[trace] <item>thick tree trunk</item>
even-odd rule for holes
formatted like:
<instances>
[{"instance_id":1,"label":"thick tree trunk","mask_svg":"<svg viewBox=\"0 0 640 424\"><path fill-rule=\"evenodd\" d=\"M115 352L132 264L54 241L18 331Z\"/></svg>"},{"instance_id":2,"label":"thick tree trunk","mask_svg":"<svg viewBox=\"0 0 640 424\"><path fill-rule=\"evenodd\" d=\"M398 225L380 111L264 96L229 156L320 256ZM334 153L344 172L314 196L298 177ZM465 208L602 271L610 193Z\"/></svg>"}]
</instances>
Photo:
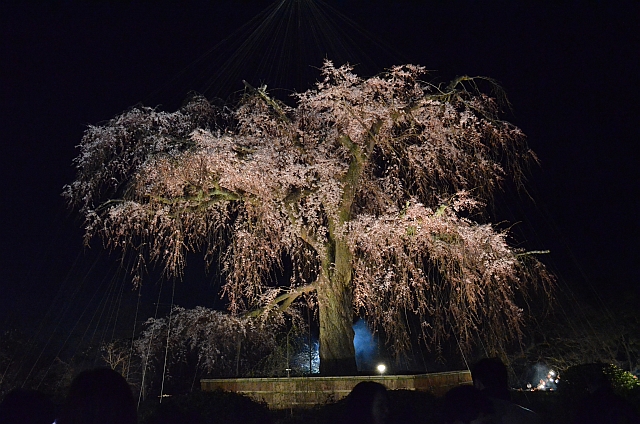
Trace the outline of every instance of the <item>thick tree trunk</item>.
<instances>
[{"instance_id":1,"label":"thick tree trunk","mask_svg":"<svg viewBox=\"0 0 640 424\"><path fill-rule=\"evenodd\" d=\"M350 162L348 171L343 179L344 186L339 211L338 222L333 222L329 216L329 240L326 256L323 261L322 268L323 278L318 288L318 299L320 330L320 373L324 375L354 375L358 372L355 357L353 321L352 260L351 252L346 243L336 231L337 227L343 225L351 219L351 211L366 155L346 134L338 139L351 153L353 157ZM377 133L380 124L376 123L370 133ZM371 137L371 143L375 142L375 137Z\"/></svg>"},{"instance_id":2,"label":"thick tree trunk","mask_svg":"<svg viewBox=\"0 0 640 424\"><path fill-rule=\"evenodd\" d=\"M336 243L333 257L335 261L324 268L326 271L324 280L318 285L318 299L320 330L320 374L325 375L355 375L357 371L354 343L352 290L351 285L351 258L350 253L345 243L340 241Z\"/></svg>"}]
</instances>

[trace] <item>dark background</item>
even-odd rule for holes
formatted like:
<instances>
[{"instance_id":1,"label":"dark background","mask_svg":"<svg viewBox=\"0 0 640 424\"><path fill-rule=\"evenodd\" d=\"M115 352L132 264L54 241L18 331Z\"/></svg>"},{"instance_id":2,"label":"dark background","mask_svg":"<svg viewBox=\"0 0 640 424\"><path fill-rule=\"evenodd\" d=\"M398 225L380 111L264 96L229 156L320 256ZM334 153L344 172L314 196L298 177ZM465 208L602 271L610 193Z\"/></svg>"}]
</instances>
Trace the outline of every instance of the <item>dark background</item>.
<instances>
[{"instance_id":1,"label":"dark background","mask_svg":"<svg viewBox=\"0 0 640 424\"><path fill-rule=\"evenodd\" d=\"M391 65L406 62L427 66L435 82L445 82L461 74L494 77L505 89L514 109L505 118L522 128L541 162L529 175L528 193L507 191L499 200L495 217L514 223L514 242L531 250L550 249L542 259L557 275L562 290L578 298L614 309L616 302L638 299L639 262L638 113L640 63L640 1L459 1L348 0L328 2L332 9L318 4L332 22L291 11L274 12L269 1L102 1L3 2L0 8L0 170L1 192L0 239L0 330L26 328L61 351L87 342L132 333L132 326L155 313L166 314L172 285L150 277L141 290L142 307L135 318L138 296L119 267L118 255L104 253L98 240L88 250L82 247L82 222L76 212L68 209L59 193L75 176L72 161L86 125L102 122L140 102L173 112L191 89L230 100L243 87L242 78L255 85L266 83L274 96L285 100L292 89L306 90L324 56L339 64L348 59L362 76L372 75ZM191 265L183 282L175 283L175 305L221 307L217 292L219 281ZM286 24L290 33L270 33Z\"/></svg>"}]
</instances>

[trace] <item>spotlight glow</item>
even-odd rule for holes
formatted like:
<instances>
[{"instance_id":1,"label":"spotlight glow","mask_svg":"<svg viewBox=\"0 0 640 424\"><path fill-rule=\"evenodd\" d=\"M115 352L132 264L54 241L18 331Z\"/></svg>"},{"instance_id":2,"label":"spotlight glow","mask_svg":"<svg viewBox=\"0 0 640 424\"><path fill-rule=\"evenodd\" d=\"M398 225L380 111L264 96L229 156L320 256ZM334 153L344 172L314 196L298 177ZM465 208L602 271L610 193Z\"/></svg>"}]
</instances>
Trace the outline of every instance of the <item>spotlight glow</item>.
<instances>
[{"instance_id":1,"label":"spotlight glow","mask_svg":"<svg viewBox=\"0 0 640 424\"><path fill-rule=\"evenodd\" d=\"M354 333L354 345L356 356L357 367L359 371L371 370L374 369L377 349L377 344L371 331L365 321L360 319L353 325Z\"/></svg>"},{"instance_id":2,"label":"spotlight glow","mask_svg":"<svg viewBox=\"0 0 640 424\"><path fill-rule=\"evenodd\" d=\"M533 381L537 381L537 383L530 383L526 385L528 390L552 391L556 390L560 377L557 371L550 368L547 365L540 363L534 365L531 375Z\"/></svg>"},{"instance_id":3,"label":"spotlight glow","mask_svg":"<svg viewBox=\"0 0 640 424\"><path fill-rule=\"evenodd\" d=\"M377 365L377 370L380 374L384 374L386 370L386 366L384 364L381 364Z\"/></svg>"}]
</instances>

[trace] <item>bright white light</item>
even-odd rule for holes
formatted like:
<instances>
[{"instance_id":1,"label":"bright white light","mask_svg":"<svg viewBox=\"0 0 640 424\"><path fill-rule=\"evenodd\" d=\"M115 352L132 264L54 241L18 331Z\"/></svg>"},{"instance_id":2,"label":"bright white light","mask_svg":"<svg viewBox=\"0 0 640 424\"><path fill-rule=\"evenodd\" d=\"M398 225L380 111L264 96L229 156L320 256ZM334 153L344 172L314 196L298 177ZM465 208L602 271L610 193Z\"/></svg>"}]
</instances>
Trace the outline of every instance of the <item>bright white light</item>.
<instances>
[{"instance_id":1,"label":"bright white light","mask_svg":"<svg viewBox=\"0 0 640 424\"><path fill-rule=\"evenodd\" d=\"M540 383L530 383L531 385L530 390L540 390L544 391L549 390L555 390L560 377L559 373L542 363L538 363L533 366L533 375L531 376L533 381L537 381Z\"/></svg>"},{"instance_id":2,"label":"bright white light","mask_svg":"<svg viewBox=\"0 0 640 424\"><path fill-rule=\"evenodd\" d=\"M384 364L380 364L377 366L377 370L380 374L384 374L386 370L386 366Z\"/></svg>"}]
</instances>

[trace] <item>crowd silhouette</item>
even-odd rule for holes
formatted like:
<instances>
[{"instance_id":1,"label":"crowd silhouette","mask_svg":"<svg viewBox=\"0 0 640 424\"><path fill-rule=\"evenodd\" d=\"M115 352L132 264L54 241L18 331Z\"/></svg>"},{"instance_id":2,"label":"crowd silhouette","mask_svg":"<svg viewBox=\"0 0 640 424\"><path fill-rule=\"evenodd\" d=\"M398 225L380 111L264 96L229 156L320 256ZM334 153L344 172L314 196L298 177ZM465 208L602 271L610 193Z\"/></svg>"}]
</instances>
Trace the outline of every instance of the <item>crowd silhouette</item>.
<instances>
[{"instance_id":1,"label":"crowd silhouette","mask_svg":"<svg viewBox=\"0 0 640 424\"><path fill-rule=\"evenodd\" d=\"M40 392L33 390L16 389L6 394L0 406L0 424L137 424L137 406L130 387L124 378L117 372L109 368L96 368L84 371L78 374L71 383L64 403L57 411L53 401Z\"/></svg>"},{"instance_id":2,"label":"crowd silhouette","mask_svg":"<svg viewBox=\"0 0 640 424\"><path fill-rule=\"evenodd\" d=\"M352 390L347 398L346 409L343 420L344 424L387 424L390 411L390 402L386 387L382 384L371 381L364 381L357 384Z\"/></svg>"},{"instance_id":3,"label":"crowd silhouette","mask_svg":"<svg viewBox=\"0 0 640 424\"><path fill-rule=\"evenodd\" d=\"M455 424L536 424L544 422L538 414L512 401L506 365L498 358L485 358L476 363L471 369L472 384L464 384L453 388L440 398L429 417L406 420L405 415L393 409L399 405L394 402L393 391L388 391L384 385L374 381L363 381L354 386L344 402L339 422L346 424L404 424L409 422ZM35 390L16 389L6 394L0 405L0 424L138 424L137 406L129 384L119 373L108 368L96 368L84 371L76 376L69 387L65 401L57 408L50 398ZM640 419L633 406L615 393L611 384L605 377L601 377L589 382L587 394L577 402L572 412L564 422L571 424L595 423L600 424L629 424L640 423ZM169 414L165 411L147 423L205 422L195 411L192 415L178 414Z\"/></svg>"}]
</instances>

